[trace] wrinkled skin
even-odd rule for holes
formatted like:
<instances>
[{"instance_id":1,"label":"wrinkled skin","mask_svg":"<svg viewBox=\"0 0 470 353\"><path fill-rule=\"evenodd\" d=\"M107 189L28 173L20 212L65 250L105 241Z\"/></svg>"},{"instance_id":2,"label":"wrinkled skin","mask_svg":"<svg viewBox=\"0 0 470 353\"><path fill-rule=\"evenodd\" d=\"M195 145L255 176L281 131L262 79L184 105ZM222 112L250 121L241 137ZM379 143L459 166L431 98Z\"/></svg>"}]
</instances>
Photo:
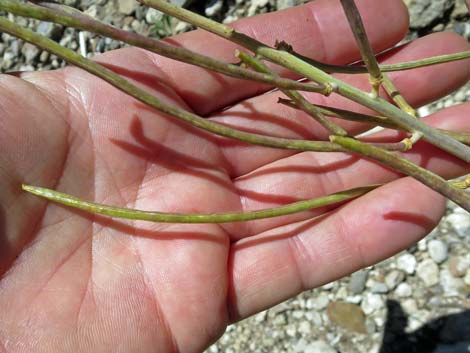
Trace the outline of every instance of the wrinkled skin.
<instances>
[{"instance_id":1,"label":"wrinkled skin","mask_svg":"<svg viewBox=\"0 0 470 353\"><path fill-rule=\"evenodd\" d=\"M220 336L228 323L240 320L306 290L327 283L397 253L426 235L438 222L444 211L444 198L410 178L401 178L389 169L344 153L302 153L251 146L208 135L149 109L100 80L74 67L50 72L0 76L0 306L0 352L200 352ZM266 86L226 78L168 60L138 49L123 49L100 56L97 60L165 100L217 121L248 130L293 138L327 139L326 133L307 116L276 103L279 93L269 92ZM266 208L362 185L385 182L389 183L348 204L286 217L246 223L218 225L179 225L124 221L95 216L56 205L20 191L21 182L48 187L107 204L171 212L217 212ZM319 0L305 6L238 22L237 28L271 45L277 39L287 40L299 52L330 63L343 64L360 59L338 1ZM470 79L469 60L390 75L409 102L416 107L446 94ZM373 47L379 52L396 44L407 33L407 11L399 0L358 0ZM466 42L454 34L442 33L422 38L381 58L389 63L470 49ZM464 164L425 143L419 143L407 157L448 178L464 173ZM208 34L198 31L171 38L172 42L232 62L234 46ZM433 126L469 131L470 104L462 104L424 119ZM326 101L338 107L367 111L334 95ZM342 78L361 88L368 90L367 75ZM363 124L341 123L351 134L367 129ZM307 93L310 100L324 103L325 98Z\"/></svg>"}]
</instances>

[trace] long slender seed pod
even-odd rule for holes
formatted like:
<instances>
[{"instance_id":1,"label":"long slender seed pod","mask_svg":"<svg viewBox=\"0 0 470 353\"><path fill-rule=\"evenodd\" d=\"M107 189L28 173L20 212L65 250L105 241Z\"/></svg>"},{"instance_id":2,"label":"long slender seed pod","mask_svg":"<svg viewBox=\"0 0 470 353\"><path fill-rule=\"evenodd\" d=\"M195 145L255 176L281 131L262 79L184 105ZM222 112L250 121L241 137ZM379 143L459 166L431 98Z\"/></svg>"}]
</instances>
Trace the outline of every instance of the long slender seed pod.
<instances>
[{"instance_id":1,"label":"long slender seed pod","mask_svg":"<svg viewBox=\"0 0 470 353\"><path fill-rule=\"evenodd\" d=\"M381 185L373 185L351 189L325 196L309 200L301 201L278 207L268 209L246 212L213 213L205 214L192 214L170 213L147 211L118 207L86 201L71 195L40 187L28 185L22 185L23 190L57 203L93 213L119 218L157 222L172 223L215 223L238 222L269 218L292 214L317 208L331 205L350 200L358 197L374 189Z\"/></svg>"}]
</instances>

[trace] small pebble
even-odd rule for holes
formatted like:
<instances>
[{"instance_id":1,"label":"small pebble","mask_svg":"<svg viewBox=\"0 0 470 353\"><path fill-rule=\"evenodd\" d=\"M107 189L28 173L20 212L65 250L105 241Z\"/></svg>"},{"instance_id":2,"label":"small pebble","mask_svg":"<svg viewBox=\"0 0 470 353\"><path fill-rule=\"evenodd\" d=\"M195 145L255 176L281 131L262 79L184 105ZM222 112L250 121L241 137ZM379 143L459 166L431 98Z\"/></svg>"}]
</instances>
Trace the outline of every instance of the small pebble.
<instances>
[{"instance_id":1,"label":"small pebble","mask_svg":"<svg viewBox=\"0 0 470 353\"><path fill-rule=\"evenodd\" d=\"M468 286L470 286L470 270L469 268L466 272L466 273L463 280L464 280L464 283Z\"/></svg>"},{"instance_id":2,"label":"small pebble","mask_svg":"<svg viewBox=\"0 0 470 353\"><path fill-rule=\"evenodd\" d=\"M410 285L408 283L404 282L402 283L400 283L395 290L395 293L397 296L402 298L409 297L412 295L412 289Z\"/></svg>"},{"instance_id":3,"label":"small pebble","mask_svg":"<svg viewBox=\"0 0 470 353\"><path fill-rule=\"evenodd\" d=\"M353 294L358 294L362 293L365 288L366 280L367 280L368 272L367 270L362 270L354 273L350 276L349 287L349 291Z\"/></svg>"},{"instance_id":4,"label":"small pebble","mask_svg":"<svg viewBox=\"0 0 470 353\"><path fill-rule=\"evenodd\" d=\"M433 260L429 259L426 259L418 264L416 272L418 277L422 280L427 287L435 286L439 281L439 269L437 264Z\"/></svg>"},{"instance_id":5,"label":"small pebble","mask_svg":"<svg viewBox=\"0 0 470 353\"><path fill-rule=\"evenodd\" d=\"M444 269L440 271L440 284L442 287L444 292L444 296L460 296L465 295L466 290L464 280L461 278L455 278L448 269Z\"/></svg>"},{"instance_id":6,"label":"small pebble","mask_svg":"<svg viewBox=\"0 0 470 353\"><path fill-rule=\"evenodd\" d=\"M430 240L428 244L428 252L431 258L432 259L438 264L442 263L443 262L447 259L448 255L448 249L447 244L440 240Z\"/></svg>"},{"instance_id":7,"label":"small pebble","mask_svg":"<svg viewBox=\"0 0 470 353\"><path fill-rule=\"evenodd\" d=\"M381 296L382 295L371 293L366 293L361 303L361 307L363 311L366 315L368 315L379 309L384 307L385 303Z\"/></svg>"},{"instance_id":8,"label":"small pebble","mask_svg":"<svg viewBox=\"0 0 470 353\"><path fill-rule=\"evenodd\" d=\"M326 308L329 302L329 297L327 293L321 292L323 293L319 293L319 294L314 302L314 308L317 310L322 310Z\"/></svg>"},{"instance_id":9,"label":"small pebble","mask_svg":"<svg viewBox=\"0 0 470 353\"><path fill-rule=\"evenodd\" d=\"M470 266L470 257L468 256L464 258L459 256L455 256L450 259L449 264L449 269L453 276L456 277L463 277L466 273L467 270Z\"/></svg>"},{"instance_id":10,"label":"small pebble","mask_svg":"<svg viewBox=\"0 0 470 353\"><path fill-rule=\"evenodd\" d=\"M297 343L293 348L294 352L311 353L337 353L337 351L326 342L322 340L318 340L309 343L305 343L305 341L302 345L301 342Z\"/></svg>"},{"instance_id":11,"label":"small pebble","mask_svg":"<svg viewBox=\"0 0 470 353\"><path fill-rule=\"evenodd\" d=\"M399 256L397 260L397 268L403 270L404 272L408 274L412 274L414 273L416 268L417 262L416 258L412 254L406 253L404 254Z\"/></svg>"},{"instance_id":12,"label":"small pebble","mask_svg":"<svg viewBox=\"0 0 470 353\"><path fill-rule=\"evenodd\" d=\"M459 237L464 237L470 235L470 216L468 213L460 212L455 212L446 217L446 221L448 222Z\"/></svg>"},{"instance_id":13,"label":"small pebble","mask_svg":"<svg viewBox=\"0 0 470 353\"><path fill-rule=\"evenodd\" d=\"M403 271L397 270L391 270L385 277L385 282L389 289L390 290L391 290L395 289L398 284L402 282L405 278L405 275Z\"/></svg>"},{"instance_id":14,"label":"small pebble","mask_svg":"<svg viewBox=\"0 0 470 353\"><path fill-rule=\"evenodd\" d=\"M384 294L388 292L389 291L389 287L384 283L382 282L378 282L374 281L371 286L370 289L372 293Z\"/></svg>"}]
</instances>

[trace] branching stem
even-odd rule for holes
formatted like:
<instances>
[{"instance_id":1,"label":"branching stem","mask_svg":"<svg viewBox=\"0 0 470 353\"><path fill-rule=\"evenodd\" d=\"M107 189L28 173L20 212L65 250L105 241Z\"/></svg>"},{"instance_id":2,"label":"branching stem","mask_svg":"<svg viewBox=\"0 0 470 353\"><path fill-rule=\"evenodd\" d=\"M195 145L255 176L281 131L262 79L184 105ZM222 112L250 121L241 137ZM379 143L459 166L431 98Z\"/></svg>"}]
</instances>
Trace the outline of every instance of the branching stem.
<instances>
[{"instance_id":1,"label":"branching stem","mask_svg":"<svg viewBox=\"0 0 470 353\"><path fill-rule=\"evenodd\" d=\"M448 136L443 134L428 126L384 100L379 98L372 98L367 94L356 88L343 82L315 67L305 62L289 52L277 50L243 34L228 26L216 22L173 5L163 0L139 0L139 2L159 10L167 14L223 37L250 50L258 56L262 56L270 61L290 69L304 76L313 81L326 86L331 85L338 87L336 92L341 95L380 113L410 131L419 131L426 140L453 155L465 161L470 163L470 148Z\"/></svg>"},{"instance_id":2,"label":"branching stem","mask_svg":"<svg viewBox=\"0 0 470 353\"><path fill-rule=\"evenodd\" d=\"M30 4L25 4L11 0L0 0L0 9L20 16L24 16L44 21L48 21L79 29L88 31L126 43L134 46L139 47L169 58L221 73L225 75L241 79L255 81L281 88L302 90L314 92L325 93L327 89L323 86L298 82L288 79L278 77L274 78L269 75L259 73L244 69L236 65L226 63L192 51L185 48L176 46L131 32L126 31L106 24L92 18L73 8L61 4L45 2L38 2L41 6Z\"/></svg>"},{"instance_id":3,"label":"branching stem","mask_svg":"<svg viewBox=\"0 0 470 353\"><path fill-rule=\"evenodd\" d=\"M386 151L382 149L367 145L355 139L347 137L332 136L330 140L341 145L352 152L359 154L372 159L384 165L392 168L404 174L411 176L459 205L466 210L470 212L470 197L464 190L453 186L441 177L391 152Z\"/></svg>"},{"instance_id":4,"label":"branching stem","mask_svg":"<svg viewBox=\"0 0 470 353\"><path fill-rule=\"evenodd\" d=\"M374 98L379 96L379 91L383 78L382 74L374 53L367 36L359 11L355 4L354 0L340 0L348 21L357 43L363 60L369 73L369 79L372 86L372 95Z\"/></svg>"}]
</instances>

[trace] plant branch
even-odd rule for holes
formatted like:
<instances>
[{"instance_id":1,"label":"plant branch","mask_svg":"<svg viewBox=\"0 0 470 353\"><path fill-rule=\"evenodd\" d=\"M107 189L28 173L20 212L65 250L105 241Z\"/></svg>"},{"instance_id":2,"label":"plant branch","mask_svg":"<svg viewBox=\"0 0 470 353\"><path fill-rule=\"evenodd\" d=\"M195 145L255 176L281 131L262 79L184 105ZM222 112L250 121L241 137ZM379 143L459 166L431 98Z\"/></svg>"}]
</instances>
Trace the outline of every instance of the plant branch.
<instances>
[{"instance_id":1,"label":"plant branch","mask_svg":"<svg viewBox=\"0 0 470 353\"><path fill-rule=\"evenodd\" d=\"M331 141L339 144L352 152L359 154L377 161L382 164L392 168L404 174L411 176L459 205L470 212L470 195L463 190L453 186L441 177L395 154L363 143L354 139L346 137L332 136Z\"/></svg>"},{"instance_id":2,"label":"plant branch","mask_svg":"<svg viewBox=\"0 0 470 353\"><path fill-rule=\"evenodd\" d=\"M451 62L470 59L470 51L465 51L451 54L447 54L405 62L392 64L380 64L379 66L381 73L388 72L403 71ZM320 62L302 55L292 50L291 53L306 62L326 72L331 73L361 74L368 73L367 67L363 66L339 65L333 65Z\"/></svg>"},{"instance_id":3,"label":"plant branch","mask_svg":"<svg viewBox=\"0 0 470 353\"><path fill-rule=\"evenodd\" d=\"M172 105L165 103L121 77L112 71L91 60L85 58L71 50L63 47L48 38L35 33L1 17L0 18L0 30L29 42L35 45L100 78L127 94L157 110L187 123L193 126L217 135L245 142L251 144L282 149L302 151L331 152L345 152L346 150L339 145L326 141L316 141L282 138L246 132L223 125L209 120ZM402 150L402 148L394 143L388 144L377 143L379 144L371 144L394 150Z\"/></svg>"},{"instance_id":4,"label":"plant branch","mask_svg":"<svg viewBox=\"0 0 470 353\"><path fill-rule=\"evenodd\" d=\"M172 223L215 223L238 222L269 218L293 214L350 200L358 197L374 189L381 185L373 185L356 188L309 200L301 201L278 207L247 212L237 212L219 213L197 214L168 213L147 211L112 206L86 201L71 195L40 187L28 185L22 185L23 190L57 203L90 212L119 218L157 222Z\"/></svg>"},{"instance_id":5,"label":"plant branch","mask_svg":"<svg viewBox=\"0 0 470 353\"><path fill-rule=\"evenodd\" d=\"M332 122L325 117L322 112L304 98L298 91L281 89L284 94L293 100L298 107L314 119L326 129L335 135L346 136L348 135L347 131L346 131L338 125ZM269 69L265 64L256 58L249 55L241 51L237 50L235 55L240 58L243 62L252 67L256 70L260 72L276 76L276 74Z\"/></svg>"},{"instance_id":6,"label":"plant branch","mask_svg":"<svg viewBox=\"0 0 470 353\"><path fill-rule=\"evenodd\" d=\"M379 66L374 53L367 36L359 11L356 6L354 0L341 0L341 4L346 15L348 22L353 33L360 51L362 59L366 66L370 76L370 80L372 87L372 91L373 97L377 97L379 94L379 89L383 79Z\"/></svg>"},{"instance_id":7,"label":"plant branch","mask_svg":"<svg viewBox=\"0 0 470 353\"><path fill-rule=\"evenodd\" d=\"M16 15L52 22L71 27L92 32L107 37L138 47L142 48L163 56L176 60L224 74L236 78L255 81L281 88L292 89L323 93L330 92L323 86L309 84L278 77L274 78L268 75L255 72L241 68L236 65L226 63L192 51L185 48L176 46L131 32L126 31L106 24L92 18L75 9L65 5L48 2L37 2L40 6L29 4L25 4L10 0L0 0L0 9Z\"/></svg>"},{"instance_id":8,"label":"plant branch","mask_svg":"<svg viewBox=\"0 0 470 353\"><path fill-rule=\"evenodd\" d=\"M315 105L324 115L338 118L350 121L365 123L395 130L406 131L406 129L393 122L386 117L369 115L322 105ZM442 133L450 136L458 141L467 145L470 145L470 133L467 133L442 129L436 129ZM293 102L291 100L279 98L278 102L295 109L299 109L299 107Z\"/></svg>"},{"instance_id":9,"label":"plant branch","mask_svg":"<svg viewBox=\"0 0 470 353\"><path fill-rule=\"evenodd\" d=\"M242 46L254 52L262 43L243 34L226 25L220 24L216 22L182 8L176 6L163 0L136 0L140 3L156 9L167 14L206 30ZM384 72L407 70L460 60L470 59L470 51L456 53L443 55L400 63L379 65L381 71ZM293 51L293 55L326 72L348 73L353 74L368 73L367 67L361 66L345 66L326 64L304 56Z\"/></svg>"},{"instance_id":10,"label":"plant branch","mask_svg":"<svg viewBox=\"0 0 470 353\"><path fill-rule=\"evenodd\" d=\"M470 148L448 136L439 132L384 100L379 98L372 98L367 94L356 88L343 82L319 69L314 67L288 52L277 50L243 34L230 27L216 22L161 0L137 0L141 3L157 9L165 13L204 29L236 43L263 57L275 63L290 69L322 85L335 87L335 92L343 96L378 112L400 125L405 127L409 131L422 133L424 138L432 144L465 161L470 163Z\"/></svg>"}]
</instances>

